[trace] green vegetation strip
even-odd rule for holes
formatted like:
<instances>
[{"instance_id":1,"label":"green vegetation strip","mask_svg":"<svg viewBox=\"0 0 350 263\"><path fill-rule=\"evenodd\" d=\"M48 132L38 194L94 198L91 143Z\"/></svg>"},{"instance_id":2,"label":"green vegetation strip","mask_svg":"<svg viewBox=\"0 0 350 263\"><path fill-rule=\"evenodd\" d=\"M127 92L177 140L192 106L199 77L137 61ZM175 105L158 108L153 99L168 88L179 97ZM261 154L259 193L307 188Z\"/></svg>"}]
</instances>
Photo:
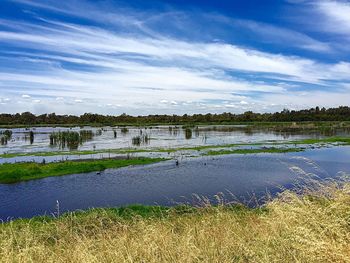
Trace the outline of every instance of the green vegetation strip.
<instances>
[{"instance_id":1,"label":"green vegetation strip","mask_svg":"<svg viewBox=\"0 0 350 263\"><path fill-rule=\"evenodd\" d=\"M109 208L94 208L86 210L78 210L74 212L67 212L59 215L59 219L53 216L36 216L30 219L24 218L16 219L10 223L14 225L20 225L24 223L29 223L34 225L40 223L56 222L59 220L68 220L73 216L77 221L82 220L88 217L102 216L113 218L118 221L121 220L132 221L136 218L149 219L163 219L175 216L193 215L201 213L201 208L188 205L167 206L149 205L134 204L126 206ZM268 210L264 207L250 208L242 204L235 204L231 205L227 205L220 207L220 209L224 209L225 211L237 213L249 213L258 215L266 213ZM218 206L211 206L210 209L215 209L219 208ZM8 224L7 222L3 224L0 224L0 228Z\"/></svg>"},{"instance_id":2,"label":"green vegetation strip","mask_svg":"<svg viewBox=\"0 0 350 263\"><path fill-rule=\"evenodd\" d=\"M37 163L26 163L4 164L0 165L0 183L12 183L37 179L48 177L91 172L96 171L102 171L111 168L118 168L133 165L144 165L159 162L166 159L158 158L136 158L132 159L108 159L84 161L68 161L56 163L39 164Z\"/></svg>"},{"instance_id":3,"label":"green vegetation strip","mask_svg":"<svg viewBox=\"0 0 350 263\"><path fill-rule=\"evenodd\" d=\"M301 148L278 148L272 147L270 148L248 149L241 149L227 150L213 151L209 151L206 153L202 155L207 156L218 155L233 154L246 154L265 153L279 153L298 152L303 151L303 149Z\"/></svg>"},{"instance_id":4,"label":"green vegetation strip","mask_svg":"<svg viewBox=\"0 0 350 263\"><path fill-rule=\"evenodd\" d=\"M44 157L47 156L68 155L82 155L103 154L109 154L107 153L116 154L125 154L132 153L151 152L155 152L156 150L155 151L151 150L133 149L112 149L110 150L100 150L92 151L94 150L74 151L62 151L42 152L22 153L11 153L1 154L0 157L3 158L23 157L28 156L40 156Z\"/></svg>"},{"instance_id":5,"label":"green vegetation strip","mask_svg":"<svg viewBox=\"0 0 350 263\"><path fill-rule=\"evenodd\" d=\"M314 144L331 143L340 143L344 145L350 145L350 137L327 137L329 138L317 139L305 139L296 141L292 141L288 143L290 144Z\"/></svg>"}]
</instances>

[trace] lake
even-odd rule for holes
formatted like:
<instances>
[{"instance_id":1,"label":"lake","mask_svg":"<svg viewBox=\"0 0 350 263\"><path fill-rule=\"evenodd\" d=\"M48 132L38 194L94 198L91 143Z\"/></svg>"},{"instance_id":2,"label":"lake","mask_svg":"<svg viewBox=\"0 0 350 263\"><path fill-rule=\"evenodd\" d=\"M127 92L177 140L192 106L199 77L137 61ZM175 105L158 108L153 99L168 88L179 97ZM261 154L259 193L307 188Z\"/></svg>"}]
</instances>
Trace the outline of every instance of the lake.
<instances>
[{"instance_id":1,"label":"lake","mask_svg":"<svg viewBox=\"0 0 350 263\"><path fill-rule=\"evenodd\" d=\"M350 130L341 128L321 131L316 129L299 129L283 131L278 129L263 127L253 127L242 125L218 125L214 126L199 126L187 128L181 126L177 126L121 127L75 127L71 128L57 127L39 127L10 129L13 135L6 145L0 145L0 155L6 153L27 153L78 150L89 150L122 149L135 148L139 149L172 148L211 145L216 145L240 143L252 143L270 141L277 141L294 140L310 138L323 138L329 136L344 136L350 134ZM72 131L76 132L85 131L92 131L93 137L77 145L76 149L71 149L57 145L50 145L50 135L65 131ZM148 136L149 140L139 142L132 138ZM34 141L30 141L30 132L32 131L34 135ZM5 130L7 129L0 129L0 133Z\"/></svg>"},{"instance_id":2,"label":"lake","mask_svg":"<svg viewBox=\"0 0 350 263\"><path fill-rule=\"evenodd\" d=\"M178 166L172 160L145 166L128 167L119 169L109 169L100 174L92 173L54 177L7 185L0 185L0 218L4 220L45 214L50 215L56 212L56 202L59 201L60 212L97 207L112 207L132 204L159 205L173 205L181 203L199 204L200 202L195 195L207 197L214 202L214 195L222 192L226 201L241 201L251 206L264 202L262 198L268 192L273 195L285 188L291 188L297 183L312 179L336 178L350 172L350 146L339 146L319 149L310 149L303 152L282 154L260 154L211 156L182 159ZM265 138L276 136L267 134Z\"/></svg>"}]
</instances>

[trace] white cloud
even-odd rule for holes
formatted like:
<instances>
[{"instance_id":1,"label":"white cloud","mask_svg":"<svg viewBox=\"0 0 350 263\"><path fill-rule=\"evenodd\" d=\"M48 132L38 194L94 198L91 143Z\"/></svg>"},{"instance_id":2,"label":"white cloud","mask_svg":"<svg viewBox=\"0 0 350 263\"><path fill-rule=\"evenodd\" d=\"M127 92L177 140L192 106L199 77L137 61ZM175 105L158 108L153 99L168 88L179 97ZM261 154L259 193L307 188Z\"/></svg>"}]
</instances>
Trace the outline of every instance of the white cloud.
<instances>
[{"instance_id":1,"label":"white cloud","mask_svg":"<svg viewBox=\"0 0 350 263\"><path fill-rule=\"evenodd\" d=\"M350 36L350 3L347 1L322 0L314 3L318 11L323 15L325 19L320 19L321 23L324 29L328 30L333 32L344 33Z\"/></svg>"},{"instance_id":2,"label":"white cloud","mask_svg":"<svg viewBox=\"0 0 350 263\"><path fill-rule=\"evenodd\" d=\"M21 96L23 99L29 99L32 97L29 95L25 94Z\"/></svg>"},{"instance_id":3,"label":"white cloud","mask_svg":"<svg viewBox=\"0 0 350 263\"><path fill-rule=\"evenodd\" d=\"M224 105L228 108L263 107L266 103L248 95L254 93L263 93L262 97L270 103L271 98L280 98L278 106L287 101L290 94L296 94L292 90L310 84L325 87L331 82L338 81L338 87L350 81L350 64L346 61L328 63L302 57L265 52L224 42L187 41L154 32L147 25L148 18L142 14L115 13L107 12L105 16L108 23L113 23L117 27L129 25L130 35L113 29L107 30L97 26L93 27L47 20L42 18L38 24L2 20L3 24L13 29L0 31L0 41L24 49L20 51L8 52L11 61L22 66L23 70L16 73L0 72L0 89L5 91L5 96L20 96L24 92L29 92L33 97L45 95L49 99L42 99L41 104L49 106L66 113L90 111L95 105L101 105L101 110L107 109L112 110L119 105L128 105L126 110L136 113L156 112L160 109L167 110L166 104L184 106L182 110L191 112L195 111L217 109ZM278 37L304 49L323 51L330 51L330 45L298 32L252 21L240 21L242 27L263 35L266 40L278 41ZM86 12L82 13L78 7L70 2L65 2L60 6L51 0L47 3L25 0L15 1L57 12L61 12L74 16L82 16L95 21L103 21L104 12L93 8L85 2ZM341 24L346 24L346 18L340 14ZM214 101L212 105L203 103L209 99ZM295 105L304 100L298 100L293 96ZM229 101L221 106L218 101ZM24 52L28 48L37 52ZM266 78L275 81L260 81ZM318 98L326 99L324 94ZM321 1L326 4L331 1ZM75 66L70 68L67 64ZM339 104L333 100L334 105Z\"/></svg>"},{"instance_id":4,"label":"white cloud","mask_svg":"<svg viewBox=\"0 0 350 263\"><path fill-rule=\"evenodd\" d=\"M259 40L266 43L273 43L281 45L288 47L292 47L319 52L333 52L331 45L328 43L320 41L309 36L304 33L299 32L294 30L288 29L274 25L248 20L234 20L230 23L234 23L246 30L254 32Z\"/></svg>"}]
</instances>

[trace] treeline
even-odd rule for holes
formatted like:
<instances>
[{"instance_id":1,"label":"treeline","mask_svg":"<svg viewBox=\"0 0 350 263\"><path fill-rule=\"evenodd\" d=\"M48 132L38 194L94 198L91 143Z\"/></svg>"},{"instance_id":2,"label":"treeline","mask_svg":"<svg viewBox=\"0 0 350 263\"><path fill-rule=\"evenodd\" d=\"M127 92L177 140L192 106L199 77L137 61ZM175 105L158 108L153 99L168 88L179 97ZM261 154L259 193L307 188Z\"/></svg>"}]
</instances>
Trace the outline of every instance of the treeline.
<instances>
[{"instance_id":1,"label":"treeline","mask_svg":"<svg viewBox=\"0 0 350 263\"><path fill-rule=\"evenodd\" d=\"M57 115L54 113L49 114L35 115L29 112L13 114L0 114L0 125L34 125L51 124L72 125L95 124L109 125L126 124L171 124L194 123L217 123L252 122L286 122L291 121L295 122L306 121L350 121L350 107L344 106L336 108L318 108L320 107L296 111L286 109L280 112L270 113L255 113L250 111L240 114L235 114L227 112L219 114L209 114L177 115L159 115L137 116L132 116L125 114L117 116L105 115L86 113L80 116L66 115Z\"/></svg>"}]
</instances>

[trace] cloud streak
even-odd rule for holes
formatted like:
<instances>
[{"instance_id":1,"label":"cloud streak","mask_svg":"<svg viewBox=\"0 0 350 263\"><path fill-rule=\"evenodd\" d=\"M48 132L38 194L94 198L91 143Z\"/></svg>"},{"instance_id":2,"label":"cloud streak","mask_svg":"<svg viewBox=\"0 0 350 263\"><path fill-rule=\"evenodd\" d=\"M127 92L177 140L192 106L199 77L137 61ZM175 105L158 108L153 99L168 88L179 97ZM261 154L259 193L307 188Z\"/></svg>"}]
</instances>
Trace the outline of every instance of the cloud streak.
<instances>
[{"instance_id":1,"label":"cloud streak","mask_svg":"<svg viewBox=\"0 0 350 263\"><path fill-rule=\"evenodd\" d=\"M183 112L223 111L228 110L242 111L250 109L257 110L273 110L272 103L278 109L290 105L300 107L305 105L302 95L294 91L295 87L302 87L308 95L307 87L317 85L322 92L314 93L316 103L332 106L338 103L326 99L329 94L329 87L336 84L339 90L347 95L346 83L350 83L350 64L344 60L332 63L294 55L286 55L263 51L231 43L201 40L189 40L159 32L149 25L150 17L146 18L144 13L120 8L107 13L78 0L65 7L27 0L16 0L15 2L36 8L92 20L90 24L66 21L34 15L31 22L2 19L0 23L0 43L6 47L0 53L0 91L6 96L0 100L3 109L12 112L16 109L24 109L36 111L57 111L61 113L80 113L85 112L120 113L125 111L135 114L164 112L168 113ZM266 39L278 43L276 36L294 41L304 49L325 52L330 52L331 46L295 31L248 20L234 20L243 28L256 32ZM157 24L164 23L169 17L157 14ZM82 12L76 8L78 2L87 9ZM16 68L16 73L9 69L9 64ZM20 104L6 102L5 97ZM111 25L102 26L102 21ZM175 13L169 13L171 18ZM119 10L129 11L123 13Z\"/></svg>"}]
</instances>

